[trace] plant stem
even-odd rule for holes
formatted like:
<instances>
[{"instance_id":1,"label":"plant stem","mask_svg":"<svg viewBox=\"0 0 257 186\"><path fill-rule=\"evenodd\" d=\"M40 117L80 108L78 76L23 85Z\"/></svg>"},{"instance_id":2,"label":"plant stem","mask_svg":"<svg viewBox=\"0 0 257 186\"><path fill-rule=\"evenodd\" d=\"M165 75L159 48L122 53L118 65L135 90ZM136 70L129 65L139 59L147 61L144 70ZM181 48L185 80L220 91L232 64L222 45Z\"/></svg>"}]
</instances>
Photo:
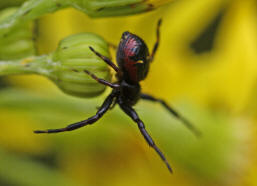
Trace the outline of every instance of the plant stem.
<instances>
[{"instance_id":1,"label":"plant stem","mask_svg":"<svg viewBox=\"0 0 257 186\"><path fill-rule=\"evenodd\" d=\"M50 74L50 65L48 65L49 59L50 59L49 56L48 56L44 55L46 56L35 57L31 57L20 60L12 61L0 61L0 76L8 75L27 74L39 74L49 76Z\"/></svg>"},{"instance_id":2,"label":"plant stem","mask_svg":"<svg viewBox=\"0 0 257 186\"><path fill-rule=\"evenodd\" d=\"M9 30L16 26L16 25L21 24L27 21L35 19L44 14L53 12L67 6L67 4L66 0L61 1L49 0L29 0L24 3L15 13L0 23L0 37L3 37L7 32L8 34Z\"/></svg>"}]
</instances>

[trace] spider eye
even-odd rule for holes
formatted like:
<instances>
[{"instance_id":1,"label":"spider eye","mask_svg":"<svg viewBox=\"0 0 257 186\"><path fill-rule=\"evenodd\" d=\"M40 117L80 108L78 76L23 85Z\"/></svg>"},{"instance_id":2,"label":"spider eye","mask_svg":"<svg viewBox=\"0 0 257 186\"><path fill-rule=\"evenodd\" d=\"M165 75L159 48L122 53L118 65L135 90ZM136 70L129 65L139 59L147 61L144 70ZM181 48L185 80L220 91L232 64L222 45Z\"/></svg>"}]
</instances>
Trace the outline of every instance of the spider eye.
<instances>
[{"instance_id":1,"label":"spider eye","mask_svg":"<svg viewBox=\"0 0 257 186\"><path fill-rule=\"evenodd\" d=\"M126 40L130 34L128 31L125 31L122 35L122 39Z\"/></svg>"}]
</instances>

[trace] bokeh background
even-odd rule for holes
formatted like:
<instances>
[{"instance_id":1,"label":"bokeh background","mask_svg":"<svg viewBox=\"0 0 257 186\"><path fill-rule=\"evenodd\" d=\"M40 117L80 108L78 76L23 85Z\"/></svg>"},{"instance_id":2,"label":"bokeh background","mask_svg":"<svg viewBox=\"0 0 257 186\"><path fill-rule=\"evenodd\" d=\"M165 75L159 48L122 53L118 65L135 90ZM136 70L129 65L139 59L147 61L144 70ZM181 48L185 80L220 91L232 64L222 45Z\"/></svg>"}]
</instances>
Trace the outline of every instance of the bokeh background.
<instances>
[{"instance_id":1,"label":"bokeh background","mask_svg":"<svg viewBox=\"0 0 257 186\"><path fill-rule=\"evenodd\" d=\"M91 19L86 15L73 9L67 9L41 17L37 22L38 28L37 49L40 54L50 53L55 50L59 41L71 34L82 32L95 32L111 43L118 44L122 32L128 30L142 37L151 49L155 41L156 22L159 18L163 18L160 46L148 77L142 84L143 91L165 99L202 131L203 137L198 139L185 127L158 104L140 101L135 108L143 120L149 132L166 155L174 170L174 174L170 175L164 164L152 149L148 147L134 123L117 108L113 109L94 125L73 132L53 135L35 135L32 131L36 129L57 128L92 116L110 90L96 98L86 99L73 97L65 94L46 78L34 75L14 76L2 79L0 95L0 186L7 186L46 186L75 186L79 185L102 186L121 186L139 185L156 186L177 185L186 186L215 185L253 186L257 184L257 98L257 4L255 0L178 0L147 13L123 17ZM111 50L115 60L115 51Z\"/></svg>"}]
</instances>

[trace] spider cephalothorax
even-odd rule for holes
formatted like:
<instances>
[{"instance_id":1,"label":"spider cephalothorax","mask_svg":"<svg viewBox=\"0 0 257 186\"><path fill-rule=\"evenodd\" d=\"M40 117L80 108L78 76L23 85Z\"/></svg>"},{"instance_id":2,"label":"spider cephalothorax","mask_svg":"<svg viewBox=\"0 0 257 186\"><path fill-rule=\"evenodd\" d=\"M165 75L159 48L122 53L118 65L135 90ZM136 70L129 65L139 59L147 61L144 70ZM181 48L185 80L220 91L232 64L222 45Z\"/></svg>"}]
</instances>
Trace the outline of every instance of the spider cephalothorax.
<instances>
[{"instance_id":1,"label":"spider cephalothorax","mask_svg":"<svg viewBox=\"0 0 257 186\"><path fill-rule=\"evenodd\" d=\"M153 59L159 43L159 31L161 20L159 20L157 27L157 40L150 55L147 47L144 41L139 37L135 35L128 32L124 32L121 39L117 52L117 59L118 67L108 58L102 55L96 51L91 47L89 47L95 54L101 58L116 71L117 82L112 83L98 77L88 71L84 71L88 74L94 79L100 83L107 86L111 87L113 89L111 93L107 97L95 115L85 120L69 125L66 127L58 129L38 130L34 133L55 133L69 131L77 129L87 125L95 123L99 119L105 114L107 110L118 104L123 111L135 122L136 122L141 133L149 145L157 152L168 168L171 173L172 171L171 167L169 164L164 155L156 145L151 137L146 130L143 121L139 117L135 110L131 107L136 104L139 99L150 100L148 101L158 102L172 114L179 119L191 130L197 135L200 135L200 133L193 125L180 115L163 100L159 99L147 94L141 93L141 88L139 82L147 77L149 69L150 63Z\"/></svg>"}]
</instances>

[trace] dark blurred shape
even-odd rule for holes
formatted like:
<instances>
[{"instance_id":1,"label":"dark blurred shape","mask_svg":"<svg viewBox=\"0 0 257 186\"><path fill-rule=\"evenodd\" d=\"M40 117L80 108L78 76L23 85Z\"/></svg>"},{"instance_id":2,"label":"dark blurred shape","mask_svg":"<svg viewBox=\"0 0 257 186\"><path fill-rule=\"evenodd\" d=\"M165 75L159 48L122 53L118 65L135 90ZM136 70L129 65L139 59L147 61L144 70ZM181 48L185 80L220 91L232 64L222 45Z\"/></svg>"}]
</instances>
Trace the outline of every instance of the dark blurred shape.
<instances>
[{"instance_id":1,"label":"dark blurred shape","mask_svg":"<svg viewBox=\"0 0 257 186\"><path fill-rule=\"evenodd\" d=\"M57 154L53 152L50 152L52 153L37 155L31 155L27 156L28 158L32 160L43 164L49 167L50 168L58 168L57 161Z\"/></svg>"},{"instance_id":2,"label":"dark blurred shape","mask_svg":"<svg viewBox=\"0 0 257 186\"><path fill-rule=\"evenodd\" d=\"M224 14L224 10L220 12L216 17L200 35L190 44L190 48L197 54L199 54L211 51L213 48L215 37L219 26L222 20Z\"/></svg>"},{"instance_id":3,"label":"dark blurred shape","mask_svg":"<svg viewBox=\"0 0 257 186\"><path fill-rule=\"evenodd\" d=\"M0 77L0 90L4 89L5 88L9 87L9 83L7 82L5 77ZM0 185L1 185L1 184L0 183Z\"/></svg>"},{"instance_id":4,"label":"dark blurred shape","mask_svg":"<svg viewBox=\"0 0 257 186\"><path fill-rule=\"evenodd\" d=\"M15 186L15 184L10 181L12 180L7 180L9 181L2 179L0 176L0 185L3 186Z\"/></svg>"},{"instance_id":5,"label":"dark blurred shape","mask_svg":"<svg viewBox=\"0 0 257 186\"><path fill-rule=\"evenodd\" d=\"M23 4L26 0L1 0L0 5L0 10L6 8L10 7L19 6Z\"/></svg>"}]
</instances>

